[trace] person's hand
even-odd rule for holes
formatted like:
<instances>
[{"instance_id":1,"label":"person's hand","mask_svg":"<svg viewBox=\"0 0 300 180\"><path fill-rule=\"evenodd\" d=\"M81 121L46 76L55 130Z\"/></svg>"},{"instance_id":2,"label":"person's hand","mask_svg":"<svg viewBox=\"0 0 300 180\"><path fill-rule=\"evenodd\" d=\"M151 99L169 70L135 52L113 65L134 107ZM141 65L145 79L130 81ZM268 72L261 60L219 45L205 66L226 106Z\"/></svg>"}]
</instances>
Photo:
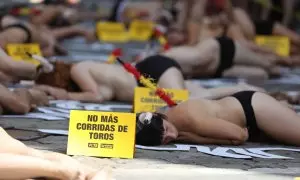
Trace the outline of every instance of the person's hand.
<instances>
[{"instance_id":1,"label":"person's hand","mask_svg":"<svg viewBox=\"0 0 300 180\"><path fill-rule=\"evenodd\" d=\"M90 43L93 42L97 40L97 38L95 30L88 30L90 31L86 30L83 34L86 40L86 42Z\"/></svg>"},{"instance_id":2,"label":"person's hand","mask_svg":"<svg viewBox=\"0 0 300 180\"><path fill-rule=\"evenodd\" d=\"M84 172L80 168L79 166L71 164L66 165L62 164L58 167L58 173L61 178L59 179L66 180L86 180L86 176Z\"/></svg>"},{"instance_id":3,"label":"person's hand","mask_svg":"<svg viewBox=\"0 0 300 180\"><path fill-rule=\"evenodd\" d=\"M48 96L45 92L35 89L29 89L29 91L31 95L32 99L31 100L31 105L32 107L41 106L49 105L49 100Z\"/></svg>"},{"instance_id":4,"label":"person's hand","mask_svg":"<svg viewBox=\"0 0 300 180\"><path fill-rule=\"evenodd\" d=\"M23 88L17 88L13 90L14 94L16 94L23 102L27 102L30 103L32 98L31 93L27 90L29 89Z\"/></svg>"},{"instance_id":5,"label":"person's hand","mask_svg":"<svg viewBox=\"0 0 300 180\"><path fill-rule=\"evenodd\" d=\"M115 180L112 178L112 174L110 169L106 168L103 169L94 173L90 174L86 177L86 180Z\"/></svg>"},{"instance_id":6,"label":"person's hand","mask_svg":"<svg viewBox=\"0 0 300 180\"><path fill-rule=\"evenodd\" d=\"M61 55L65 55L67 53L66 50L59 45L55 37L51 31L49 29L45 28L41 28L40 31L40 36L38 42L41 46L42 51L44 56L47 57L52 56L57 54Z\"/></svg>"}]
</instances>

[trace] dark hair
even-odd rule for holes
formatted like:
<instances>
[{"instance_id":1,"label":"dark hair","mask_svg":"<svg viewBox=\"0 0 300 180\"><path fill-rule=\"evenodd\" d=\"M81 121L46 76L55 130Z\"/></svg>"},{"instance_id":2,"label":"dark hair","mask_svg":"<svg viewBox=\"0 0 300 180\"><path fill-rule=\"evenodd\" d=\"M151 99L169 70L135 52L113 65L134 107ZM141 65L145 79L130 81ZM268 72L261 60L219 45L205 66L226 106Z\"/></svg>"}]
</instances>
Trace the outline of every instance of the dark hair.
<instances>
[{"instance_id":1,"label":"dark hair","mask_svg":"<svg viewBox=\"0 0 300 180\"><path fill-rule=\"evenodd\" d=\"M36 80L35 79L36 84L52 86L52 87L61 88L71 92L80 92L80 87L73 81L70 73L73 63L69 63L61 61L56 61L51 63L54 65L54 71L49 73L44 73L40 74Z\"/></svg>"},{"instance_id":2,"label":"dark hair","mask_svg":"<svg viewBox=\"0 0 300 180\"><path fill-rule=\"evenodd\" d=\"M136 127L137 125L136 134L136 144L148 146L152 146L161 145L164 132L163 122L164 118L166 121L167 117L165 115L158 113L152 113L153 116L152 117L150 121L145 122L141 122L139 119L139 118L142 113L138 113L136 116Z\"/></svg>"},{"instance_id":3,"label":"dark hair","mask_svg":"<svg viewBox=\"0 0 300 180\"><path fill-rule=\"evenodd\" d=\"M65 0L44 0L43 3L43 4L48 5L55 5L64 4L65 2Z\"/></svg>"}]
</instances>

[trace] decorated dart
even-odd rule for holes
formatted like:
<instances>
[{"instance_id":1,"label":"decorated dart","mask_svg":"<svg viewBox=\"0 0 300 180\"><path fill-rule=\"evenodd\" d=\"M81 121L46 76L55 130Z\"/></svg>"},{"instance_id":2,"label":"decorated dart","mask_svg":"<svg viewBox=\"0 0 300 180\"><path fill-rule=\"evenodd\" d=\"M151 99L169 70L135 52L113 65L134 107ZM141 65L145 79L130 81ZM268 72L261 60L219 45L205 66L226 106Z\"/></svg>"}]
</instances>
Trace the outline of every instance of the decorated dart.
<instances>
[{"instance_id":1,"label":"decorated dart","mask_svg":"<svg viewBox=\"0 0 300 180\"><path fill-rule=\"evenodd\" d=\"M116 62L116 58L120 56L122 56L122 52L121 48L116 48L118 49L114 49L109 57L107 61L108 64L114 64Z\"/></svg>"},{"instance_id":2,"label":"decorated dart","mask_svg":"<svg viewBox=\"0 0 300 180\"><path fill-rule=\"evenodd\" d=\"M168 44L167 40L164 36L163 34L159 29L155 28L154 31L154 35L158 40L163 49L164 52L170 49L170 45Z\"/></svg>"},{"instance_id":3,"label":"decorated dart","mask_svg":"<svg viewBox=\"0 0 300 180\"><path fill-rule=\"evenodd\" d=\"M157 95L164 101L168 104L168 106L172 107L177 105L167 94L163 89L158 87L149 79L145 77L133 66L129 63L123 62L120 58L116 58L118 62L120 62L125 69L130 73L134 75L137 80L146 87L151 88L149 89L154 90L156 95Z\"/></svg>"}]
</instances>

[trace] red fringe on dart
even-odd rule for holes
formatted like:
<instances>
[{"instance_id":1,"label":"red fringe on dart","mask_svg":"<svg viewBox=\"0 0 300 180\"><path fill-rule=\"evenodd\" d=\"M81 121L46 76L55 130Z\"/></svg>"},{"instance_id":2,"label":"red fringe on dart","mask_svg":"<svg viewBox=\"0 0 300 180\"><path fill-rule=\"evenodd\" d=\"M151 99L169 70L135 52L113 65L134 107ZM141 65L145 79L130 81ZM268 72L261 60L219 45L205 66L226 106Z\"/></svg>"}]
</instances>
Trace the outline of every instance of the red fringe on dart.
<instances>
[{"instance_id":1,"label":"red fringe on dart","mask_svg":"<svg viewBox=\"0 0 300 180\"><path fill-rule=\"evenodd\" d=\"M129 73L133 74L138 81L146 87L147 87L155 91L156 95L157 95L164 101L168 104L168 106L172 107L177 105L167 94L162 88L159 88L151 82L152 81L146 78L133 66L129 63L126 63L121 60L118 58L116 58L123 66Z\"/></svg>"}]
</instances>

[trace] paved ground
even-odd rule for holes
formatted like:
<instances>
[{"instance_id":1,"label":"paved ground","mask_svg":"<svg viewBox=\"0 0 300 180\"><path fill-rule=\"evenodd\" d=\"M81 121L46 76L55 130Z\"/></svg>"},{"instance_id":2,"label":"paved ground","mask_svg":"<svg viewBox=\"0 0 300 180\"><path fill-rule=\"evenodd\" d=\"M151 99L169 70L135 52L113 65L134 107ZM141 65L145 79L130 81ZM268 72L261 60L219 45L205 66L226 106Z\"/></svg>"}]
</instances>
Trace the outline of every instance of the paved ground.
<instances>
[{"instance_id":1,"label":"paved ground","mask_svg":"<svg viewBox=\"0 0 300 180\"><path fill-rule=\"evenodd\" d=\"M196 151L192 149L190 152L168 152L166 151L162 152L136 149L135 159L131 160L121 159L97 158L78 156L74 157L82 162L95 167L102 167L108 165L114 169L114 173L117 179L128 179L132 180L144 178L142 180L159 179L197 179L201 178L208 179L218 179L226 177L226 179L292 179L297 176L300 176L300 153L286 152L276 152L276 154L289 156L295 158L290 160L259 159L245 160L240 160L228 158L224 158L207 155ZM67 136L61 136L46 135L42 133L22 130L9 130L10 134L26 143L28 145L35 148L54 151L64 153L66 150ZM0 125L6 127L13 127L23 129L35 129L39 128L52 129L61 129L66 130L68 126L68 121L49 121L21 119L0 119ZM242 147L260 147L265 145L259 144L247 144Z\"/></svg>"}]
</instances>

